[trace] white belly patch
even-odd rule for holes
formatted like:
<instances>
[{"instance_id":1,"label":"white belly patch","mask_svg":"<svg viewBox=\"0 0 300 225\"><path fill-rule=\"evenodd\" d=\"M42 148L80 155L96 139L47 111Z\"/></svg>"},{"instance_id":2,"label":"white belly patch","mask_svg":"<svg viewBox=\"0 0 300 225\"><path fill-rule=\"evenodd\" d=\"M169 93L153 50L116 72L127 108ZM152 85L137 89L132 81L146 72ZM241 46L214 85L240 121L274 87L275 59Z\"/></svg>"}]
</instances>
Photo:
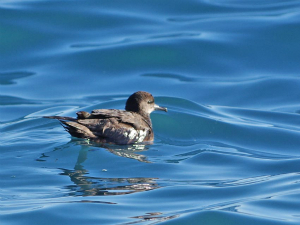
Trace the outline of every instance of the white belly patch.
<instances>
[{"instance_id":1,"label":"white belly patch","mask_svg":"<svg viewBox=\"0 0 300 225\"><path fill-rule=\"evenodd\" d=\"M147 134L147 130L138 130L138 131L133 128L129 129L128 131L124 132L124 136L130 140L132 142L142 142L145 138Z\"/></svg>"}]
</instances>

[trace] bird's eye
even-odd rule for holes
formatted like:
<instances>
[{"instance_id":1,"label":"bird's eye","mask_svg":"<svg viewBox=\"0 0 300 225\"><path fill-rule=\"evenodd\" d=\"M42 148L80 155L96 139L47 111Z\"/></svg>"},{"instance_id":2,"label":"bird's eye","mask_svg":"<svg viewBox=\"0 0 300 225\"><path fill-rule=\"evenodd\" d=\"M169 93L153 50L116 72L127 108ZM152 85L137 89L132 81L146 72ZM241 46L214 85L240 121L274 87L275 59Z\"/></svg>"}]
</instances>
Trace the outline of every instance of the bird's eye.
<instances>
[{"instance_id":1,"label":"bird's eye","mask_svg":"<svg viewBox=\"0 0 300 225\"><path fill-rule=\"evenodd\" d=\"M150 100L149 99L148 104L151 104L155 102Z\"/></svg>"}]
</instances>

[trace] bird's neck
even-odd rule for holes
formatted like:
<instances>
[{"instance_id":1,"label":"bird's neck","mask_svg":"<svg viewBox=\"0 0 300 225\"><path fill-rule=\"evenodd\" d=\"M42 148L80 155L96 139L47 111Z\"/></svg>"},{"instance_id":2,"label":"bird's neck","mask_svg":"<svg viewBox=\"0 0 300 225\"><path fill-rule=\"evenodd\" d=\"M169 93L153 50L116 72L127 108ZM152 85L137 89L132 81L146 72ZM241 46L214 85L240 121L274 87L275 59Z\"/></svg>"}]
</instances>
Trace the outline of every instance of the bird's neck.
<instances>
[{"instance_id":1,"label":"bird's neck","mask_svg":"<svg viewBox=\"0 0 300 225\"><path fill-rule=\"evenodd\" d=\"M151 130L152 130L152 124L151 120L150 115L149 113L139 113L143 118L146 123L147 123Z\"/></svg>"}]
</instances>

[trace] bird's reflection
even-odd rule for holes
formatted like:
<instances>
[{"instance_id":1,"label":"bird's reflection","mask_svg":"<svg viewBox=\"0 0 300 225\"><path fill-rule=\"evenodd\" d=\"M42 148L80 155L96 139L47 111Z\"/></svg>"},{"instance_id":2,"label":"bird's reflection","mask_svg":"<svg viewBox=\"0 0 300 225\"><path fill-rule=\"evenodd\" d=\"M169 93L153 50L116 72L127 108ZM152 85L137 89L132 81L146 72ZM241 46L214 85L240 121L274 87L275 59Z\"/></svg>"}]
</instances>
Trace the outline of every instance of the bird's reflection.
<instances>
[{"instance_id":1,"label":"bird's reflection","mask_svg":"<svg viewBox=\"0 0 300 225\"><path fill-rule=\"evenodd\" d=\"M135 216L130 218L138 219L137 220L137 221L126 223L123 225L127 225L138 224L144 222L152 221L153 223L150 224L158 224L156 223L161 222L176 218L180 217L178 216L180 215L164 215L163 213L159 212L150 212L152 213L146 213L145 215Z\"/></svg>"},{"instance_id":2,"label":"bird's reflection","mask_svg":"<svg viewBox=\"0 0 300 225\"><path fill-rule=\"evenodd\" d=\"M146 144L142 144L122 145L118 145L106 144L100 143L90 142L86 140L78 139L73 139L71 142L75 143L82 146L82 147L86 146L93 147L99 147L103 148L116 155L119 156L123 157L137 160L141 162L150 163L147 158L146 156L139 154L136 153L141 152L148 150L148 146Z\"/></svg>"},{"instance_id":3,"label":"bird's reflection","mask_svg":"<svg viewBox=\"0 0 300 225\"><path fill-rule=\"evenodd\" d=\"M68 185L66 188L70 190L70 195L79 196L94 196L115 195L122 195L151 190L159 188L156 182L155 183L156 178L108 178L94 177L86 176L88 170L71 170L61 169L63 172L60 174L69 176L74 185Z\"/></svg>"},{"instance_id":4,"label":"bird's reflection","mask_svg":"<svg viewBox=\"0 0 300 225\"><path fill-rule=\"evenodd\" d=\"M72 183L64 187L68 192L68 196L109 196L130 194L152 190L161 188L156 181L160 178L138 177L131 177L113 178L89 176L90 172L82 164L89 158L89 152L96 147L101 147L118 156L134 159L144 163L150 163L145 156L136 153L148 150L147 145L114 146L110 145L106 146L92 143L82 140L73 140L68 143L55 148L54 151L58 151L70 148L75 145L80 145L80 150L73 169L68 169L60 168L61 172L60 175L67 176L69 177ZM160 212L151 212L141 215L130 217L136 221L125 223L123 225L137 224L149 221L154 224L176 218L179 216L177 215L167 215ZM104 201L99 201L99 198L86 200L82 200L81 202L109 204L117 204L116 202ZM45 161L50 157L47 153L43 153L37 161Z\"/></svg>"},{"instance_id":5,"label":"bird's reflection","mask_svg":"<svg viewBox=\"0 0 300 225\"><path fill-rule=\"evenodd\" d=\"M57 147L54 151L70 148L71 145L79 145L81 149L80 149L74 169L68 169L60 168L61 172L60 175L69 176L73 184L64 187L69 190L69 195L78 196L93 196L116 195L121 195L152 190L159 188L158 184L156 182L157 178L131 177L113 178L88 176L89 172L83 165L87 158L89 153L93 148L98 147L105 148L110 152L118 156L134 159L146 163L150 163L145 156L135 153L147 150L148 149L146 145L115 146L109 145L101 145L92 143L82 140L73 140L67 144ZM47 154L42 154L38 161L45 161Z\"/></svg>"}]
</instances>

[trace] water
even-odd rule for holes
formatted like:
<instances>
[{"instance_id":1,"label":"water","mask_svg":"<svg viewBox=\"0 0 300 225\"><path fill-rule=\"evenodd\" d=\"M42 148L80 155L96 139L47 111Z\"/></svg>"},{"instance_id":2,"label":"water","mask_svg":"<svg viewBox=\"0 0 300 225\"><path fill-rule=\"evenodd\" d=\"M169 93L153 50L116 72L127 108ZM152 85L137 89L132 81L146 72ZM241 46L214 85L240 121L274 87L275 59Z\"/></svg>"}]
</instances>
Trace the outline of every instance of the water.
<instances>
[{"instance_id":1,"label":"water","mask_svg":"<svg viewBox=\"0 0 300 225\"><path fill-rule=\"evenodd\" d=\"M260 1L210 0L94 1L48 1L38 0L26 1L4 0L0 2L0 82L1 182L0 186L1 208L0 222L5 225L28 224L233 224L300 224L300 116L300 76L299 72L300 50L300 2L293 0L268 0ZM114 108L123 109L128 96L138 90L150 91L156 98L156 103L169 109L168 113L156 112L151 115L155 133L154 145L114 146L101 146L78 139L72 139L56 121L40 118L44 115L59 115L74 116L76 111L103 108Z\"/></svg>"}]
</instances>

